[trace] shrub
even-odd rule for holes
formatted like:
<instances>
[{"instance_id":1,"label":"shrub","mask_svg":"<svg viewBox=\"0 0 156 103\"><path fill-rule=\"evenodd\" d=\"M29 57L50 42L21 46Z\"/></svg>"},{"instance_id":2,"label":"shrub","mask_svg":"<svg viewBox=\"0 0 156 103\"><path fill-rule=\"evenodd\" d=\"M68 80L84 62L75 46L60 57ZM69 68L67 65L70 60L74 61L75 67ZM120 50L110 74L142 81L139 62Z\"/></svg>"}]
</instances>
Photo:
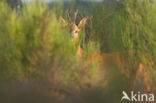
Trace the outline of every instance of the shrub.
<instances>
[{"instance_id":1,"label":"shrub","mask_svg":"<svg viewBox=\"0 0 156 103\"><path fill-rule=\"evenodd\" d=\"M70 87L85 87L86 84L91 82L91 76L95 74L85 70L86 57L85 56L79 59L75 56L79 45L75 45L72 41L67 31L63 29L58 20L55 11L50 10L47 5L43 4L40 2L30 4L26 4L18 10L12 9L5 3L0 2L0 6L1 10L0 11L0 23L1 21L0 28L0 55L1 59L0 60L1 80L22 80L27 79L33 81L42 81L42 80L46 81L50 84L55 88L60 88L64 89ZM95 66L90 66L90 70L96 69ZM87 44L84 48L91 48ZM97 49L92 46L92 48L95 52Z\"/></svg>"}]
</instances>

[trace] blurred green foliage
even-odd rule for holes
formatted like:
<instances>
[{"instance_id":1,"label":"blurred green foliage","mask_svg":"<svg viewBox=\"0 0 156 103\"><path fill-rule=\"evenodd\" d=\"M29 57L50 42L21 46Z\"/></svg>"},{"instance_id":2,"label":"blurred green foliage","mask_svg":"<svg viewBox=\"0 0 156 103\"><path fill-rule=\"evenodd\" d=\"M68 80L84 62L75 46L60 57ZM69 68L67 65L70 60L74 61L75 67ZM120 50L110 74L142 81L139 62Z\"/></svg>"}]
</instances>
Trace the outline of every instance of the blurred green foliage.
<instances>
[{"instance_id":1,"label":"blurred green foliage","mask_svg":"<svg viewBox=\"0 0 156 103\"><path fill-rule=\"evenodd\" d=\"M23 4L21 8L11 8L6 2L0 2L0 87L3 92L8 92L12 91L22 93L14 86L8 90L8 84L13 85L9 83L3 86L3 82L13 81L23 83L20 89L23 90L25 86L31 88L29 93L34 92L37 97L42 95L43 99L45 95L47 102L52 94L44 92L49 90L60 92L60 94L55 94L54 99L56 95L63 98L65 93L75 101L83 103L84 102L94 103L99 102L108 102L115 103L120 101L122 90L130 91L133 88L131 83L134 83L137 78L136 75L138 71L138 65L140 61L145 65L147 73L153 83L148 85L155 85L156 83L155 69L156 65L156 38L155 34L156 16L155 12L156 10L156 2L151 3L147 0L142 1L138 0L127 0L113 1L108 4L104 1L99 3L85 3L85 9L83 12L83 6L78 6L78 0L67 6L62 3L57 3L50 8L48 5L38 2ZM64 29L58 20L59 16L65 17L65 12L68 7L74 10L78 8L80 12L78 16L79 21L83 15L89 18L85 29L80 32L80 42L76 45L73 43L67 30ZM103 53L107 53L118 52L123 53L123 59L125 67L123 70L114 63L116 61L103 61L108 64L100 67L103 70L98 72L104 73L100 76L100 83L97 79L97 70L98 62L95 56L91 58L88 64L90 69L86 68L86 63L90 54ZM80 44L82 46L85 53L82 57L78 59L76 54ZM131 78L126 78L127 74ZM96 86L91 88L91 85L95 85ZM35 85L32 89L31 85ZM154 87L152 91L156 90ZM125 51L127 55L124 55Z\"/></svg>"},{"instance_id":2,"label":"blurred green foliage","mask_svg":"<svg viewBox=\"0 0 156 103\"><path fill-rule=\"evenodd\" d=\"M108 4L104 2L100 4L93 4L93 8L91 12L92 12L94 17L93 19L93 23L94 39L100 42L101 50L103 52L116 52L114 51L126 52L128 55L124 57L124 53L123 56L123 60L125 64L125 66L126 74L130 74L130 80L134 81L134 77L135 79L139 69L139 63L143 63L145 71L148 75L148 76L144 78L150 78L149 83L150 81L149 85L153 85L153 91L154 89L155 91L154 86L156 83L155 71L156 67L156 34L155 30L156 20L156 14L155 16L156 8L156 2L154 1L146 0L140 1L142 0L122 0L118 1L113 1L109 3ZM128 70L130 72L127 72L127 68Z\"/></svg>"},{"instance_id":3,"label":"blurred green foliage","mask_svg":"<svg viewBox=\"0 0 156 103\"><path fill-rule=\"evenodd\" d=\"M81 87L84 84L89 82L93 74L92 73L87 75L87 73L84 68L85 68L85 60L88 57L83 57L77 60L76 54L78 46L73 43L68 33L60 24L58 20L55 15L58 10L60 10L59 15L61 15L61 9L54 9L53 12L49 9L47 5L43 4L40 1L35 3L29 4L24 4L22 10L11 9L6 3L0 3L1 10L0 11L0 41L0 71L1 80L7 80L5 79L14 80L19 80L22 78L27 78L27 79L31 78L39 80L45 78L49 79L54 85L60 83L60 85L67 87L74 84ZM92 46L92 51L94 47L96 52L96 45ZM81 83L82 78L84 79L85 83ZM84 48L89 49L88 44ZM96 69L96 68L92 66L90 67Z\"/></svg>"}]
</instances>

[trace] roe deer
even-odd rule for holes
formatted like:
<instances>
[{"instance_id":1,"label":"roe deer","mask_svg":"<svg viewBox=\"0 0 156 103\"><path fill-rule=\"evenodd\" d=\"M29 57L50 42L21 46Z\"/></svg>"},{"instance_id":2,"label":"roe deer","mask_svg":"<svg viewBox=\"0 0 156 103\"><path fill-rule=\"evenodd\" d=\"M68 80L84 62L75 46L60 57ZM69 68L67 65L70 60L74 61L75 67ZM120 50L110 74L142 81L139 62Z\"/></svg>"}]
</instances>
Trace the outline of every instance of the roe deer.
<instances>
[{"instance_id":1,"label":"roe deer","mask_svg":"<svg viewBox=\"0 0 156 103\"><path fill-rule=\"evenodd\" d=\"M70 33L73 40L79 39L78 38L79 35L78 34L81 29L86 25L87 17L86 16L81 19L77 25L76 23L76 19L78 14L78 10L77 9L74 13L74 18L72 21L71 19L68 11L67 15L69 22L69 23L64 19L61 17L60 18L61 23L62 22L64 26L68 26L69 28L69 33Z\"/></svg>"},{"instance_id":2,"label":"roe deer","mask_svg":"<svg viewBox=\"0 0 156 103\"><path fill-rule=\"evenodd\" d=\"M76 42L78 41L79 37L79 31L84 27L85 27L87 19L87 17L85 16L81 18L78 24L76 24L77 14L78 16L78 11L77 9L74 13L73 21L70 17L70 16L69 12L67 12L67 16L69 23L64 19L61 17L60 18L61 23L62 21L63 26L65 26L69 27L69 32L71 36L73 41ZM79 46L77 53L77 56L80 57L81 57L82 53L82 48Z\"/></svg>"},{"instance_id":3,"label":"roe deer","mask_svg":"<svg viewBox=\"0 0 156 103\"><path fill-rule=\"evenodd\" d=\"M124 55L125 56L127 55L127 51L123 51L123 52L106 53L92 53L88 54L88 56L85 65L86 63L86 68L89 69L89 66L88 65L90 61L93 57L95 59L99 62L99 66L98 64L96 72L98 72L100 71L101 73L100 74L103 73L99 69L101 68L105 69L107 68L111 68L113 64L114 65L118 65L116 66L121 70L119 71L123 72L123 70L126 74L126 70L125 72L124 69L125 68L124 65L128 65L122 62L122 58L120 58ZM73 42L76 42L79 38L79 31L85 26L87 21L87 17L86 16L81 18L78 24L76 24L76 20L78 13L78 9L74 14L73 20L71 20L69 13L68 11L67 13L67 17L69 22L68 22L64 19L61 17L60 16L60 21L61 21L63 26L65 26L69 27L69 32L72 38ZM142 62L141 61L138 65L138 71L136 71L137 73L136 72L136 77L140 77L139 78L143 76L144 77L143 81L144 79L145 86L148 92L149 91L151 90L151 86L149 85L147 81L150 79L146 76L145 69L145 68ZM86 54L82 49L79 45L79 47L77 52L77 56L80 57L81 57L81 56ZM97 78L103 75L99 75L99 74L100 73L97 73ZM112 64L109 64L110 63Z\"/></svg>"}]
</instances>

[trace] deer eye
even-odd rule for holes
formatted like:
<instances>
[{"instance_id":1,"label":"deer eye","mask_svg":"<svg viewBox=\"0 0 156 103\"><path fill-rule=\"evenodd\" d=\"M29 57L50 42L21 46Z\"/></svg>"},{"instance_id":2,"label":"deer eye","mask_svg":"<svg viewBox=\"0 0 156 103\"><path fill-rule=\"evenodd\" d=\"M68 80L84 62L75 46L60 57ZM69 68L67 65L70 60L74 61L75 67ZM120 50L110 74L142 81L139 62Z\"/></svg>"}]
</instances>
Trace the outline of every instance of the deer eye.
<instances>
[{"instance_id":1,"label":"deer eye","mask_svg":"<svg viewBox=\"0 0 156 103\"><path fill-rule=\"evenodd\" d=\"M75 33L78 33L78 31L75 31Z\"/></svg>"}]
</instances>

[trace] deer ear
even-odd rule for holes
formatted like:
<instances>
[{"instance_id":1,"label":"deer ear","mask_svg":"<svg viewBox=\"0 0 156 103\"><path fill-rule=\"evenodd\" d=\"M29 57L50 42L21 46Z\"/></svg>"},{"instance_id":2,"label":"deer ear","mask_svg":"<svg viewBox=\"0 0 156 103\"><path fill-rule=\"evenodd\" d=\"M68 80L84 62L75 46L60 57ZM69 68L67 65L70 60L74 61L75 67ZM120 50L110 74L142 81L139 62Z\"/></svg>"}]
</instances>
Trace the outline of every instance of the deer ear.
<instances>
[{"instance_id":1,"label":"deer ear","mask_svg":"<svg viewBox=\"0 0 156 103\"><path fill-rule=\"evenodd\" d=\"M79 30L80 29L84 27L86 25L87 17L83 17L80 21L78 25Z\"/></svg>"},{"instance_id":2,"label":"deer ear","mask_svg":"<svg viewBox=\"0 0 156 103\"><path fill-rule=\"evenodd\" d=\"M67 20L66 22L64 18L60 17L59 18L59 22L63 25L61 26L65 26L64 27L68 25L68 24Z\"/></svg>"}]
</instances>

